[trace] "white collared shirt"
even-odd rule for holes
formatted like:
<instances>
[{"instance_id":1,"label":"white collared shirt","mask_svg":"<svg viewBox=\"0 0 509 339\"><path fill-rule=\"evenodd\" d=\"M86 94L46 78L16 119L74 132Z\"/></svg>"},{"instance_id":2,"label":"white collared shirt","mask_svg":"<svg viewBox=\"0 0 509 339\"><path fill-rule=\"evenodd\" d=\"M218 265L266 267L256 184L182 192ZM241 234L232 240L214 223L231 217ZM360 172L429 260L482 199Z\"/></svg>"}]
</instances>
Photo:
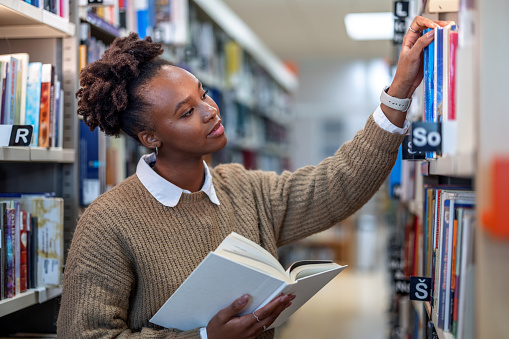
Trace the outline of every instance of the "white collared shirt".
<instances>
[{"instance_id":1,"label":"white collared shirt","mask_svg":"<svg viewBox=\"0 0 509 339\"><path fill-rule=\"evenodd\" d=\"M169 207L175 207L178 203L182 194L185 193L191 193L190 191L180 188L162 177L154 171L149 164L156 161L156 157L154 153L151 154L143 155L140 159L137 165L136 174L146 189L162 204ZM211 202L217 205L220 205L212 181L212 177L209 169L204 160L205 174L205 180L201 189L209 198Z\"/></svg>"}]
</instances>

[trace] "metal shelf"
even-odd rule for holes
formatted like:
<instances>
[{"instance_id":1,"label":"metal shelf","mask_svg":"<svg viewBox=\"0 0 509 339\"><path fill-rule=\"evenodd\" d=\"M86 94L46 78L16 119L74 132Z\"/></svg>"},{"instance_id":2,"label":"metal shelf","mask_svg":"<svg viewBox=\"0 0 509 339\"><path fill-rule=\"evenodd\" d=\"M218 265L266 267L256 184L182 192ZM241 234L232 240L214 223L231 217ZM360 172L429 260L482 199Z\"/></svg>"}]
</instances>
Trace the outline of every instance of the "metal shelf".
<instances>
[{"instance_id":1,"label":"metal shelf","mask_svg":"<svg viewBox=\"0 0 509 339\"><path fill-rule=\"evenodd\" d=\"M10 314L23 309L27 307L41 303L54 298L62 294L62 288L37 288L35 289L31 289L25 292L19 294L12 298L6 299L0 301L0 317Z\"/></svg>"},{"instance_id":2,"label":"metal shelf","mask_svg":"<svg viewBox=\"0 0 509 339\"><path fill-rule=\"evenodd\" d=\"M30 162L43 162L66 163L73 163L75 160L75 151L71 149L50 148L30 147L0 147L0 161Z\"/></svg>"},{"instance_id":3,"label":"metal shelf","mask_svg":"<svg viewBox=\"0 0 509 339\"><path fill-rule=\"evenodd\" d=\"M23 1L17 0L0 0L0 37L5 38L41 38L64 37L74 36L76 31L76 26L68 20L45 10L31 5Z\"/></svg>"}]
</instances>

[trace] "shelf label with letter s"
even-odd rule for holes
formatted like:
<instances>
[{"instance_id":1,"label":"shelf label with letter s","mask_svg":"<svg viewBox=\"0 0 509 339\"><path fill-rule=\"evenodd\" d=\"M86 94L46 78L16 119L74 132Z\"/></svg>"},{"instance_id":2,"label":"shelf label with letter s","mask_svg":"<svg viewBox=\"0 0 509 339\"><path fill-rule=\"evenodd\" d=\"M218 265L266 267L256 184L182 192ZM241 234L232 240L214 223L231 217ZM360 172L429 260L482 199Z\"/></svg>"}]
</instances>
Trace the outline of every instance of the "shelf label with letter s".
<instances>
[{"instance_id":1,"label":"shelf label with letter s","mask_svg":"<svg viewBox=\"0 0 509 339\"><path fill-rule=\"evenodd\" d=\"M431 301L431 278L411 276L410 279L410 289L409 298L410 300L425 301Z\"/></svg>"}]
</instances>

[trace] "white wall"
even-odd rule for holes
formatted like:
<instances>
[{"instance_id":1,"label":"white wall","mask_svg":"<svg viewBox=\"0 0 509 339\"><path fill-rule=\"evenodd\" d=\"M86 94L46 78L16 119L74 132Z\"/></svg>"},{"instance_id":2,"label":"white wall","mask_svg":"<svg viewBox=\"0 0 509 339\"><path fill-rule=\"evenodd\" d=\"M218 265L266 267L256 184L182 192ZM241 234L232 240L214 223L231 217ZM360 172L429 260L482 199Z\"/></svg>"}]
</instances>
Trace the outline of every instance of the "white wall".
<instances>
[{"instance_id":1,"label":"white wall","mask_svg":"<svg viewBox=\"0 0 509 339\"><path fill-rule=\"evenodd\" d=\"M342 61L318 59L316 60L303 60L299 62L299 89L295 95L296 109L296 117L290 125L291 156L293 169L308 165L316 165L325 157L333 154L326 154L326 150L335 149L354 136L357 131L363 127L366 120L379 104L379 97L381 89L390 82L389 67L382 59L370 60L360 60ZM342 124L343 128L336 138L329 133L327 138L324 128L326 123Z\"/></svg>"}]
</instances>

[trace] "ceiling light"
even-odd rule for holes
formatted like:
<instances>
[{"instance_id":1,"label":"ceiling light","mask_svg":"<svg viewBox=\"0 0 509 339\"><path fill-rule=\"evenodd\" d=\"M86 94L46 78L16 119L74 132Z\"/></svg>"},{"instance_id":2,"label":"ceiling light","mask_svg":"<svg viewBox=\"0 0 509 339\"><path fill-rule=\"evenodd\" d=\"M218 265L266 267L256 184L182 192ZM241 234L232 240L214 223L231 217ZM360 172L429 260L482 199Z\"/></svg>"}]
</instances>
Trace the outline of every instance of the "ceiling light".
<instances>
[{"instance_id":1,"label":"ceiling light","mask_svg":"<svg viewBox=\"0 0 509 339\"><path fill-rule=\"evenodd\" d=\"M348 36L354 40L390 40L393 38L394 24L394 20L393 13L389 12L382 12L378 13L350 13L345 16L345 23Z\"/></svg>"}]
</instances>

